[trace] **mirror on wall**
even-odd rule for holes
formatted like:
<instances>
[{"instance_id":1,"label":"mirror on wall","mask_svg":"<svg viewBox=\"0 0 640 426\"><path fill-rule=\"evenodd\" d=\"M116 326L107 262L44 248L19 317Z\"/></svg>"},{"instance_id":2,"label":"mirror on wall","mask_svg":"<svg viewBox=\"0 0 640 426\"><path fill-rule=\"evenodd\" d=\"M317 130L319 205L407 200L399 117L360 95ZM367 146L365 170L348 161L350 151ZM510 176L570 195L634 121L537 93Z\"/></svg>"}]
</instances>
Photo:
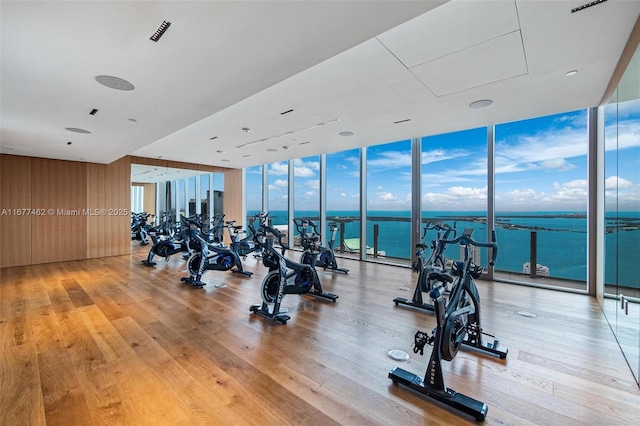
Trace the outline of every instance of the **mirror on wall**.
<instances>
[{"instance_id":1,"label":"mirror on wall","mask_svg":"<svg viewBox=\"0 0 640 426\"><path fill-rule=\"evenodd\" d=\"M179 222L181 216L200 215L203 223L209 224L216 213L224 213L224 174L220 173L159 166L131 164L131 213L138 213L145 212L151 215L148 220L156 226L165 221Z\"/></svg>"},{"instance_id":2,"label":"mirror on wall","mask_svg":"<svg viewBox=\"0 0 640 426\"><path fill-rule=\"evenodd\" d=\"M605 118L605 168L604 172L605 204L605 243L604 270L605 298L603 302L604 311L619 344L636 379L640 384L640 254L637 249L640 236L640 50L636 50L612 97L604 109Z\"/></svg>"}]
</instances>

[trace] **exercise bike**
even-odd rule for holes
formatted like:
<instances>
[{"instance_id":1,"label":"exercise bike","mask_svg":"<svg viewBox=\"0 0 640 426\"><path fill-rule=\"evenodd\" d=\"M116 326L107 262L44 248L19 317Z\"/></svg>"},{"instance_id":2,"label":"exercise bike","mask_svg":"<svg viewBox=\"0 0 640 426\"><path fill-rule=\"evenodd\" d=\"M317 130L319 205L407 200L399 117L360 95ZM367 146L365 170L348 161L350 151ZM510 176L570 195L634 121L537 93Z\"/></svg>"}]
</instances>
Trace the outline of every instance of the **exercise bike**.
<instances>
[{"instance_id":1,"label":"exercise bike","mask_svg":"<svg viewBox=\"0 0 640 426\"><path fill-rule=\"evenodd\" d=\"M387 375L394 382L408 387L428 397L471 416L480 421L485 419L488 409L486 404L448 388L445 386L441 362L453 360L461 346L466 343L477 348L486 346L490 352L499 355L502 359L506 358L507 351L498 351L499 342L495 338L492 344L482 344L482 333L479 322L480 309L478 291L473 280L479 277L483 268L471 262L470 245L492 248L492 258L489 265L494 265L497 257L497 248L494 230L492 234L492 243L477 243L471 239L472 229L468 229L459 237L446 243L451 244L459 243L465 250L465 260L453 263L452 274L456 277L449 300L445 307L445 293L446 283L451 279L447 271L432 271L429 278L439 282L430 290L430 296L434 302L437 325L430 335L419 330L414 337L414 352L423 355L425 344L434 345L424 378L400 368L396 367Z\"/></svg>"},{"instance_id":2,"label":"exercise bike","mask_svg":"<svg viewBox=\"0 0 640 426\"><path fill-rule=\"evenodd\" d=\"M152 267L156 265L153 259L156 255L163 258L167 263L171 256L178 253L182 253L182 255L185 259L189 257L191 250L190 246L189 225L186 218L182 217L181 220L182 225L176 228L174 236L164 239L160 239L156 232L152 229L149 233L154 243L148 254L147 259L140 261L146 266Z\"/></svg>"},{"instance_id":3,"label":"exercise bike","mask_svg":"<svg viewBox=\"0 0 640 426\"><path fill-rule=\"evenodd\" d=\"M315 266L329 271L340 272L347 274L350 270L338 267L334 249L335 239L338 229L338 225L334 222L329 223L329 228L332 236L325 247L319 245L320 235L314 222L309 219L294 219L294 223L297 220L303 220L306 222L298 229L301 239L301 245L305 251L301 257L301 263L310 264L310 254L306 253L308 250L305 244L314 245L313 251L317 252L315 258ZM306 232L310 226L312 232Z\"/></svg>"},{"instance_id":4,"label":"exercise bike","mask_svg":"<svg viewBox=\"0 0 640 426\"><path fill-rule=\"evenodd\" d=\"M269 272L263 280L261 288L262 304L257 304L250 307L251 312L280 324L286 324L290 317L280 311L282 300L286 294L307 294L311 296L333 302L339 297L335 294L323 292L321 284L314 265L314 261L310 264L297 263L285 257L285 253L288 248L282 241L283 236L278 230L267 225L262 222L256 235L256 242L262 245L263 249L262 261L265 266L269 268ZM273 234L278 240L281 249L280 253L273 246L273 238L265 238L268 233ZM260 237L264 237L264 242L259 242ZM271 311L268 309L272 305Z\"/></svg>"},{"instance_id":5,"label":"exercise bike","mask_svg":"<svg viewBox=\"0 0 640 426\"><path fill-rule=\"evenodd\" d=\"M139 213L131 213L131 240L135 240L139 241L141 246L147 245L148 231L150 227L148 220L149 217L153 217L154 215L144 212Z\"/></svg>"},{"instance_id":6,"label":"exercise bike","mask_svg":"<svg viewBox=\"0 0 640 426\"><path fill-rule=\"evenodd\" d=\"M239 273L246 276L252 275L252 272L245 271L239 257L234 251L227 248L216 246L208 243L205 239L197 221L188 219L190 236L195 241L198 248L187 260L187 266L190 276L181 278L181 281L191 284L194 288L203 288L206 284L201 279L203 274L208 270L226 271L230 270L235 273ZM232 269L235 265L236 269Z\"/></svg>"},{"instance_id":7,"label":"exercise bike","mask_svg":"<svg viewBox=\"0 0 640 426\"><path fill-rule=\"evenodd\" d=\"M412 299L398 297L393 300L397 307L399 304L420 309L424 311L435 311L434 305L425 302L423 298L423 293L429 293L436 282L428 278L431 272L444 270L446 266L444 255L447 245L445 242L452 233L454 238L456 234L455 225L452 227L439 220L433 222L429 221L424 227L422 238L424 240L429 230L435 230L437 233L436 239L431 241L429 246L431 250L429 257L425 259L425 254L428 247L427 244L421 243L416 244L415 260L412 266L413 271L418 273L418 277L414 293Z\"/></svg>"},{"instance_id":8,"label":"exercise bike","mask_svg":"<svg viewBox=\"0 0 640 426\"><path fill-rule=\"evenodd\" d=\"M258 258L261 257L261 252L262 248L260 244L256 243L254 236L256 232L253 223L261 217L260 213L250 218L247 223L247 227L249 230L247 237L240 238L243 233L242 226L235 225L235 221L227 221L226 226L228 230L231 241L231 249L238 254L241 258L246 259L247 254L254 253L254 257Z\"/></svg>"}]
</instances>

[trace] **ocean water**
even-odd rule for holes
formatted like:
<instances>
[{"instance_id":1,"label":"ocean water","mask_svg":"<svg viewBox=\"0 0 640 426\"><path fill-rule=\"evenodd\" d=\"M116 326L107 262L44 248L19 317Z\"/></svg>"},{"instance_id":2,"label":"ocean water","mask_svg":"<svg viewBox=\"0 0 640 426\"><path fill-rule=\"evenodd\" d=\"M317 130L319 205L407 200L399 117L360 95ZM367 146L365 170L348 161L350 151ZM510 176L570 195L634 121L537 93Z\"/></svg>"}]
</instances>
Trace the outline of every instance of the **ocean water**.
<instances>
[{"instance_id":1,"label":"ocean water","mask_svg":"<svg viewBox=\"0 0 640 426\"><path fill-rule=\"evenodd\" d=\"M498 248L497 271L522 273L523 262L529 262L531 234L535 231L537 238L537 263L548 267L551 277L585 281L587 276L587 219L584 213L573 214L565 212L530 212L504 213L496 212L496 233ZM640 288L640 212L620 212L618 218L607 217L607 226L605 254L605 282L610 285L616 282L625 287ZM367 211L367 240L369 248L374 246L374 224L378 227L377 244L378 250L386 252L386 256L407 259L412 258L414 250L410 245L410 211ZM423 219L441 219L451 225L455 225L459 233L468 228L474 228L473 238L480 242L487 242L487 229L483 212L423 212ZM344 223L345 232L344 239L359 238L360 224L357 211L327 211L327 219L340 218ZM287 224L287 211L271 211L269 215L274 225ZM445 255L451 259L460 258L459 247L450 246ZM319 213L310 211L297 211L295 217L317 218ZM487 249L481 249L481 264L487 265ZM435 231L430 231L424 240L430 241L435 238ZM249 216L257 212L248 212Z\"/></svg>"}]
</instances>

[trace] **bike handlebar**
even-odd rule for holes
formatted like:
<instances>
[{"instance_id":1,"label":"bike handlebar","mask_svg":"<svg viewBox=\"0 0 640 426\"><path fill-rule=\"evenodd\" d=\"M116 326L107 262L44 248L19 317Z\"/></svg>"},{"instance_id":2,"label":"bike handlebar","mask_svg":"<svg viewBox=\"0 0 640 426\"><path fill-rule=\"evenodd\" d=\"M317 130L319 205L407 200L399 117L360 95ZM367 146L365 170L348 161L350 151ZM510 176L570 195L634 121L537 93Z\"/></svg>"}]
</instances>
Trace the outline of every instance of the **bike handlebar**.
<instances>
[{"instance_id":1,"label":"bike handlebar","mask_svg":"<svg viewBox=\"0 0 640 426\"><path fill-rule=\"evenodd\" d=\"M426 235L429 230L435 230L439 232L445 231L445 235L444 238L446 239L452 230L454 234L454 239L456 234L455 223L453 227L445 223L444 221L440 220L432 221L430 220L425 224L423 232L422 239L424 239Z\"/></svg>"},{"instance_id":2,"label":"bike handlebar","mask_svg":"<svg viewBox=\"0 0 640 426\"><path fill-rule=\"evenodd\" d=\"M470 245L478 247L484 247L492 249L492 257L489 263L490 266L494 266L497 259L498 247L496 243L496 235L495 230L492 230L492 238L490 243L481 243L476 241L471 238L471 236L473 229L469 228L464 231L462 235L458 237L451 240L447 240L443 239L439 241L445 244L459 244L462 246Z\"/></svg>"}]
</instances>

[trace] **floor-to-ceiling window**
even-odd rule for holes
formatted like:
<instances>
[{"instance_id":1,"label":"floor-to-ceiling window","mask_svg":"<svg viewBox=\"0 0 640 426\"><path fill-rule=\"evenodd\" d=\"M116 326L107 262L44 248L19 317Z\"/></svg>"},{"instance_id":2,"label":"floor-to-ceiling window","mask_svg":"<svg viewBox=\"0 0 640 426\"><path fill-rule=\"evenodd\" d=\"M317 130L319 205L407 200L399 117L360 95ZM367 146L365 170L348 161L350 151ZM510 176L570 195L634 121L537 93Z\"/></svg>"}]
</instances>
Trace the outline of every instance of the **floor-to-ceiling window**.
<instances>
[{"instance_id":1,"label":"floor-to-ceiling window","mask_svg":"<svg viewBox=\"0 0 640 426\"><path fill-rule=\"evenodd\" d=\"M210 201L213 205L213 214L224 214L224 173L213 173L213 196L211 201ZM242 218L226 218L226 220L235 220L240 221Z\"/></svg>"},{"instance_id":2,"label":"floor-to-ceiling window","mask_svg":"<svg viewBox=\"0 0 640 426\"><path fill-rule=\"evenodd\" d=\"M246 169L246 188L245 195L247 215L250 217L263 210L263 165L260 165L252 167Z\"/></svg>"},{"instance_id":3,"label":"floor-to-ceiling window","mask_svg":"<svg viewBox=\"0 0 640 426\"><path fill-rule=\"evenodd\" d=\"M441 221L450 226L455 226L458 236L467 228L474 228L473 238L481 243L487 241L487 128L474 129L422 138L421 166L421 214L423 226L430 222ZM446 253L447 258L460 259L459 247L449 246ZM429 241L435 237L435 232L430 232L425 236ZM478 257L476 261L486 265L486 258ZM474 248L479 256L481 251Z\"/></svg>"},{"instance_id":4,"label":"floor-to-ceiling window","mask_svg":"<svg viewBox=\"0 0 640 426\"><path fill-rule=\"evenodd\" d=\"M299 159L293 160L294 169L293 202L294 209L293 218L307 218L313 221L319 227L320 225L320 198L319 194L320 180L319 174L320 164L320 160L319 156L312 156ZM295 245L299 245L299 238L294 238ZM297 236L297 229L292 232ZM320 228L317 232L321 232Z\"/></svg>"},{"instance_id":5,"label":"floor-to-ceiling window","mask_svg":"<svg viewBox=\"0 0 640 426\"><path fill-rule=\"evenodd\" d=\"M188 216L186 208L186 187L184 179L180 179L175 181L176 188L175 207L178 215Z\"/></svg>"},{"instance_id":6,"label":"floor-to-ceiling window","mask_svg":"<svg viewBox=\"0 0 640 426\"><path fill-rule=\"evenodd\" d=\"M335 253L342 255L358 256L360 241L360 149L354 149L326 155L326 203L327 229L322 231L331 238L330 224L335 223L337 228L334 245Z\"/></svg>"},{"instance_id":7,"label":"floor-to-ceiling window","mask_svg":"<svg viewBox=\"0 0 640 426\"><path fill-rule=\"evenodd\" d=\"M281 230L288 231L289 200L288 195L289 184L288 175L289 166L287 161L272 163L267 166L268 198L269 220L271 224Z\"/></svg>"},{"instance_id":8,"label":"floor-to-ceiling window","mask_svg":"<svg viewBox=\"0 0 640 426\"><path fill-rule=\"evenodd\" d=\"M495 126L495 226L502 255L496 267L496 277L524 282L586 290L587 260L587 204L588 200L587 161L588 143L587 110L566 113L503 124Z\"/></svg>"},{"instance_id":9,"label":"floor-to-ceiling window","mask_svg":"<svg viewBox=\"0 0 640 426\"><path fill-rule=\"evenodd\" d=\"M199 188L199 198L200 210L202 217L204 223L211 223L210 210L210 191L210 178L211 174L207 174L203 174L198 177L200 181Z\"/></svg>"},{"instance_id":10,"label":"floor-to-ceiling window","mask_svg":"<svg viewBox=\"0 0 640 426\"><path fill-rule=\"evenodd\" d=\"M386 144L367 147L367 210L366 214L367 226L367 259L384 257L388 260L406 263L411 259L412 252L411 243L411 191L412 187L411 160L411 140L407 140Z\"/></svg>"},{"instance_id":11,"label":"floor-to-ceiling window","mask_svg":"<svg viewBox=\"0 0 640 426\"><path fill-rule=\"evenodd\" d=\"M186 199L188 215L193 215L197 213L196 202L196 178L197 177L193 176L186 179Z\"/></svg>"}]
</instances>

